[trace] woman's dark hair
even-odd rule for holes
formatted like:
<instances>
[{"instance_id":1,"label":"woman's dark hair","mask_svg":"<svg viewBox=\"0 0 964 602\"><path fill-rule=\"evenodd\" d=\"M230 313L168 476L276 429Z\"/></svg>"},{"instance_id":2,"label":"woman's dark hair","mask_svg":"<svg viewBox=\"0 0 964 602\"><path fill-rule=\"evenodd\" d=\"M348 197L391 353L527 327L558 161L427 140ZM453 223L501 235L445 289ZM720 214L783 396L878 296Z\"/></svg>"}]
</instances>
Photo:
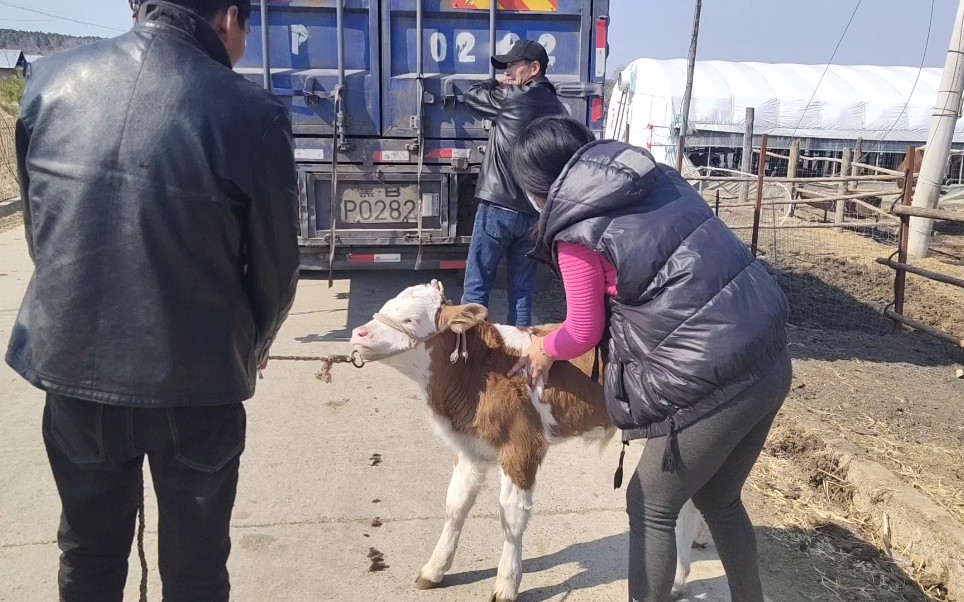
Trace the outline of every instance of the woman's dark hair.
<instances>
[{"instance_id":1,"label":"woman's dark hair","mask_svg":"<svg viewBox=\"0 0 964 602\"><path fill-rule=\"evenodd\" d=\"M247 23L250 17L252 11L251 0L165 0L165 1L182 7L189 10L205 20L209 20L215 16L220 12L226 10L232 6L236 6L238 9L239 19L242 25ZM132 10L136 11L140 6L149 0L129 0Z\"/></svg>"},{"instance_id":2,"label":"woman's dark hair","mask_svg":"<svg viewBox=\"0 0 964 602\"><path fill-rule=\"evenodd\" d=\"M565 167L578 150L596 139L591 131L583 124L571 118L563 116L546 116L534 120L520 136L516 143L512 158L513 175L520 186L533 197L544 199L548 197L550 189Z\"/></svg>"}]
</instances>

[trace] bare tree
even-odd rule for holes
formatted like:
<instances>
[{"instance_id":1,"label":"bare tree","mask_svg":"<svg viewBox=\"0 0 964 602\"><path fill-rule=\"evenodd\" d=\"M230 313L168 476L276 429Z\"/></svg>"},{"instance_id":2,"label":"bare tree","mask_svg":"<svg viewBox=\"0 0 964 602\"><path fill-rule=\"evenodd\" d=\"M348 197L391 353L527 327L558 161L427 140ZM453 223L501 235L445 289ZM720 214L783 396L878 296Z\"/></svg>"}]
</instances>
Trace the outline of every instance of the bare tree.
<instances>
[{"instance_id":1,"label":"bare tree","mask_svg":"<svg viewBox=\"0 0 964 602\"><path fill-rule=\"evenodd\" d=\"M627 67L621 64L614 69L610 77L606 79L604 86L604 104L608 112L609 105L616 83L617 76Z\"/></svg>"}]
</instances>

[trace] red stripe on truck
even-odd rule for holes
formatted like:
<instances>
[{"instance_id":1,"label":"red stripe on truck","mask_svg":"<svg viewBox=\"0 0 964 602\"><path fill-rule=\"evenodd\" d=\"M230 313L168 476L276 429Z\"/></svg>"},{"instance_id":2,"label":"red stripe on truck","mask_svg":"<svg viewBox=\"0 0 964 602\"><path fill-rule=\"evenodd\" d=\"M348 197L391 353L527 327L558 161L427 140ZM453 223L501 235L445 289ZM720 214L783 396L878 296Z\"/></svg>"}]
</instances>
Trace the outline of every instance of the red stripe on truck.
<instances>
[{"instance_id":1,"label":"red stripe on truck","mask_svg":"<svg viewBox=\"0 0 964 602\"><path fill-rule=\"evenodd\" d=\"M438 149L433 149L426 154L426 158L439 159L470 158L472 152L468 149L452 148L436 148Z\"/></svg>"},{"instance_id":2,"label":"red stripe on truck","mask_svg":"<svg viewBox=\"0 0 964 602\"><path fill-rule=\"evenodd\" d=\"M542 11L553 12L558 11L559 0L497 0L497 7L499 10L527 12L530 11ZM492 0L452 0L452 8L458 10L488 10L491 6Z\"/></svg>"},{"instance_id":3,"label":"red stripe on truck","mask_svg":"<svg viewBox=\"0 0 964 602\"><path fill-rule=\"evenodd\" d=\"M596 20L596 49L605 49L607 45L608 28L606 19L601 18Z\"/></svg>"},{"instance_id":4,"label":"red stripe on truck","mask_svg":"<svg viewBox=\"0 0 964 602\"><path fill-rule=\"evenodd\" d=\"M347 263L352 264L391 263L401 263L401 253L382 253L380 254L350 254L347 258Z\"/></svg>"},{"instance_id":5,"label":"red stripe on truck","mask_svg":"<svg viewBox=\"0 0 964 602\"><path fill-rule=\"evenodd\" d=\"M603 99L599 97L592 97L591 102L591 121L595 123L603 119L604 108L603 105Z\"/></svg>"},{"instance_id":6,"label":"red stripe on truck","mask_svg":"<svg viewBox=\"0 0 964 602\"><path fill-rule=\"evenodd\" d=\"M600 18L596 20L596 50L595 73L597 81L605 79L606 73L607 54L608 32L608 18Z\"/></svg>"}]
</instances>

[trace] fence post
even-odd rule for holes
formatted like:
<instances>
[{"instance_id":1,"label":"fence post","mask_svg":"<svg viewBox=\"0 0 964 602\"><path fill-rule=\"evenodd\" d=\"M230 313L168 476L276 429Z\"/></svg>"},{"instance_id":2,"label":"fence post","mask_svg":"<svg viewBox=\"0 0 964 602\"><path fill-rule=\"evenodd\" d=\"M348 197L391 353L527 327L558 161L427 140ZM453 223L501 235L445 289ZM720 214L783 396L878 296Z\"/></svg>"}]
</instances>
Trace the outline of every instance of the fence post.
<instances>
[{"instance_id":1,"label":"fence post","mask_svg":"<svg viewBox=\"0 0 964 602\"><path fill-rule=\"evenodd\" d=\"M851 148L845 148L843 151L842 162L840 172L841 177L848 177L851 175L853 154ZM837 200L835 210L835 222L839 224L843 223L845 219L846 200ZM842 196L849 194L850 182L844 181L839 184L839 194ZM839 227L836 232L843 232L845 228Z\"/></svg>"},{"instance_id":2,"label":"fence post","mask_svg":"<svg viewBox=\"0 0 964 602\"><path fill-rule=\"evenodd\" d=\"M914 186L913 182L914 170L914 158L915 147L909 146L907 157L911 158L905 170L902 200L902 205L907 206L912 205ZM906 269L897 268L895 279L895 296L894 311L903 317L904 312L906 285ZM901 225L898 252L898 262L905 265L907 261L910 229L910 217L901 214ZM899 332L903 325L895 320L894 331Z\"/></svg>"},{"instance_id":3,"label":"fence post","mask_svg":"<svg viewBox=\"0 0 964 602\"><path fill-rule=\"evenodd\" d=\"M745 129L743 141L743 146L740 170L747 175L752 168L754 123L755 109L747 106L745 120ZM739 201L742 203L746 203L749 195L749 183L740 184Z\"/></svg>"},{"instance_id":4,"label":"fence post","mask_svg":"<svg viewBox=\"0 0 964 602\"><path fill-rule=\"evenodd\" d=\"M787 174L787 178L797 178L797 166L799 162L800 145L799 141L793 141L790 146L788 167ZM791 200L795 199L796 183L792 182L790 186Z\"/></svg>"},{"instance_id":5,"label":"fence post","mask_svg":"<svg viewBox=\"0 0 964 602\"><path fill-rule=\"evenodd\" d=\"M789 156L787 174L788 178L793 179L797 177L797 166L799 162L800 145L799 141L794 140L791 144L789 152ZM790 187L790 201L797 199L796 190L796 182L791 180ZM795 205L789 205L789 216L795 216Z\"/></svg>"},{"instance_id":6,"label":"fence post","mask_svg":"<svg viewBox=\"0 0 964 602\"><path fill-rule=\"evenodd\" d=\"M765 171L766 167L767 147L768 137L766 133L761 136L760 149L760 157L757 181L757 186L752 235L751 244L751 249L754 256L757 257L760 225L761 218Z\"/></svg>"}]
</instances>

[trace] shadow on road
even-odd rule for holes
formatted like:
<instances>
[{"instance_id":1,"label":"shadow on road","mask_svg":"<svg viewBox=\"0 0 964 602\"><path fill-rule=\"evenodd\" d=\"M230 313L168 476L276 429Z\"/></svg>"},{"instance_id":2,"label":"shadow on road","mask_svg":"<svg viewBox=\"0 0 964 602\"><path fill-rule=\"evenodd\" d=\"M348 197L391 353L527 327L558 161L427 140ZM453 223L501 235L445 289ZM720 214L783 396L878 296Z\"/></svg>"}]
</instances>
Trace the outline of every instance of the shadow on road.
<instances>
[{"instance_id":1,"label":"shadow on road","mask_svg":"<svg viewBox=\"0 0 964 602\"><path fill-rule=\"evenodd\" d=\"M830 582L840 596L832 599L871 599L877 602L926 602L931 599L920 585L892 559L855 533L833 524L826 524L807 531L796 528L755 527L764 592L774 602L829 599L827 586ZM547 602L551 600L566 600L572 593L626 580L627 533L574 544L555 552L523 561L523 574L532 574L566 565L576 565L580 570L571 577L555 585L525 589L525 578L518 602ZM725 602L729 599L725 576L702 579L692 575L680 602L694 601ZM495 579L497 571L493 568L452 574L445 577L445 588ZM693 549L694 572L697 563L718 561L714 545L704 549ZM938 591L943 584L933 584Z\"/></svg>"},{"instance_id":2,"label":"shadow on road","mask_svg":"<svg viewBox=\"0 0 964 602\"><path fill-rule=\"evenodd\" d=\"M554 585L527 589L520 593L519 602L547 602L551 600L565 600L573 592L580 590L591 590L595 587L626 580L626 558L628 542L628 533L601 538L590 542L577 543L553 553L523 561L523 574L533 574L560 566L573 564L579 567L579 572L562 582ZM694 579L687 586L685 596L679 601L711 599L706 596L711 591L719 591L720 583L724 578ZM445 577L445 586L455 586L496 579L495 568L452 574ZM704 550L693 549L693 561L712 561L716 559L715 551L712 546Z\"/></svg>"}]
</instances>

